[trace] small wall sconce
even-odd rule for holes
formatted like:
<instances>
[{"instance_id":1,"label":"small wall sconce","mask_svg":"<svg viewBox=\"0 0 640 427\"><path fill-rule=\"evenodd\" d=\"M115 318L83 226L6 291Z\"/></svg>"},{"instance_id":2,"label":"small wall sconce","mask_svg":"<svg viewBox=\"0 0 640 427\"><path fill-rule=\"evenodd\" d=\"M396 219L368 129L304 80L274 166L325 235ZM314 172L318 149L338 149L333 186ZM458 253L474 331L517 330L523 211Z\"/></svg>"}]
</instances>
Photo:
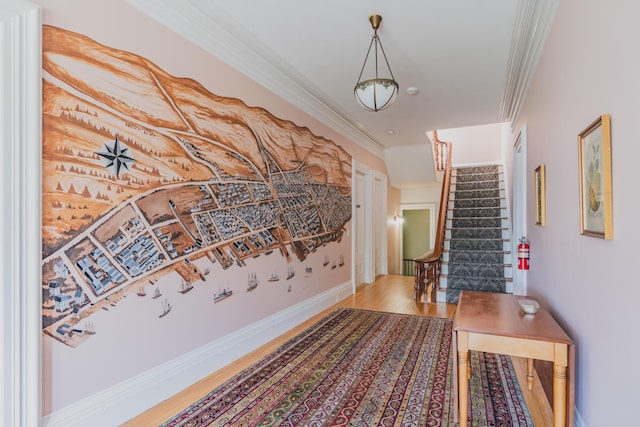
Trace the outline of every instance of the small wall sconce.
<instances>
[{"instance_id":1,"label":"small wall sconce","mask_svg":"<svg viewBox=\"0 0 640 427\"><path fill-rule=\"evenodd\" d=\"M403 224L404 220L405 219L401 216L397 214L394 217L394 222L397 224Z\"/></svg>"}]
</instances>

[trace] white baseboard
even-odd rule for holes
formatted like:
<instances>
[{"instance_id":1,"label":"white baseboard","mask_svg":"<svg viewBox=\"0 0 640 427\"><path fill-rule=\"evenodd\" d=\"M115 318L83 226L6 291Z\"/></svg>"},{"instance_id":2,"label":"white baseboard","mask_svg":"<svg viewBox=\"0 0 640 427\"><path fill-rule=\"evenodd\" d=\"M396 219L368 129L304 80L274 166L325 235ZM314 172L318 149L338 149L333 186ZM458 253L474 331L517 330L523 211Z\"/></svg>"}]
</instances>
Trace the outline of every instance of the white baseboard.
<instances>
[{"instance_id":1,"label":"white baseboard","mask_svg":"<svg viewBox=\"0 0 640 427\"><path fill-rule=\"evenodd\" d=\"M114 427L123 423L172 396L201 379L211 374L333 305L353 293L350 281L273 315L184 355L129 379L48 415L43 418L42 425L46 427L79 427L83 426L102 427Z\"/></svg>"}]
</instances>

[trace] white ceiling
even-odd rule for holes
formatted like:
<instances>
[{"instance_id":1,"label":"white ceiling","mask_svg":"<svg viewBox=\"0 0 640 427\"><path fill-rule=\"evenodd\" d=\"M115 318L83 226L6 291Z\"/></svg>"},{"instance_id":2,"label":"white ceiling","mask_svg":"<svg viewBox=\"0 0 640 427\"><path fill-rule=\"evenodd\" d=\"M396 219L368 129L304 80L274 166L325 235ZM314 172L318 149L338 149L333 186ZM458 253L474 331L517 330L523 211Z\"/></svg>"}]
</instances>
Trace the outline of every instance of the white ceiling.
<instances>
[{"instance_id":1,"label":"white ceiling","mask_svg":"<svg viewBox=\"0 0 640 427\"><path fill-rule=\"evenodd\" d=\"M386 149L404 147L399 152L412 153L406 147L429 143L425 133L432 130L462 127L513 120L544 41L558 0L330 0L318 1L284 0L128 0L135 6L325 123L378 155L383 155ZM367 112L354 100L353 91L373 33L368 17L375 12L383 17L379 35L400 90L395 104L380 112ZM431 157L429 152L425 162L427 181L433 177ZM416 86L420 91L412 97L405 92L408 86ZM417 147L416 155L424 156L424 147Z\"/></svg>"}]
</instances>

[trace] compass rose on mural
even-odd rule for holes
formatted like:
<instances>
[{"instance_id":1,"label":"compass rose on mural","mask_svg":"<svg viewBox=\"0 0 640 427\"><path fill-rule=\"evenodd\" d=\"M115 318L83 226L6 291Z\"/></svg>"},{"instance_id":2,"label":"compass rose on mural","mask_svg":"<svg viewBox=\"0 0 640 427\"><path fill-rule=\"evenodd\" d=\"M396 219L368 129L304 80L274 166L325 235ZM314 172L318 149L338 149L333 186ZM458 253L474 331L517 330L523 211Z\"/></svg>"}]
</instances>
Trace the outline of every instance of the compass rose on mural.
<instances>
[{"instance_id":1,"label":"compass rose on mural","mask_svg":"<svg viewBox=\"0 0 640 427\"><path fill-rule=\"evenodd\" d=\"M102 158L102 163L108 170L114 174L117 180L121 170L129 170L130 166L136 160L126 154L129 150L129 148L117 139L119 138L116 136L115 140L112 144L106 143L104 144L101 152L95 153Z\"/></svg>"}]
</instances>

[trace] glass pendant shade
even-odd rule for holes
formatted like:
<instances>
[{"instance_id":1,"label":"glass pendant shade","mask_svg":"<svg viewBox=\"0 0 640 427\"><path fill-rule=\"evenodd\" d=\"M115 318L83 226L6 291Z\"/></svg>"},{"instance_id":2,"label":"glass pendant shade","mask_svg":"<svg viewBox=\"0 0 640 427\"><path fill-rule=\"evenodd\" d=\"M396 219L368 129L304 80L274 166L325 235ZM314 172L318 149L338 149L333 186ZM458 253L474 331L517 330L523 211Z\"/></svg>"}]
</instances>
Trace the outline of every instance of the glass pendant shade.
<instances>
[{"instance_id":1,"label":"glass pendant shade","mask_svg":"<svg viewBox=\"0 0 640 427\"><path fill-rule=\"evenodd\" d=\"M373 28L374 33L357 82L354 89L354 94L356 99L362 107L369 111L376 112L386 108L392 104L397 97L399 86L395 80L392 73L381 42L377 33L382 17L379 15L372 15L368 18ZM373 78L362 80L364 71L367 67L367 62L373 49L373 64L369 65L369 69L373 66ZM389 78L379 76L379 72L378 59L380 55L383 58L388 72Z\"/></svg>"},{"instance_id":2,"label":"glass pendant shade","mask_svg":"<svg viewBox=\"0 0 640 427\"><path fill-rule=\"evenodd\" d=\"M364 108L369 111L379 111L387 107L393 103L398 93L398 83L391 79L377 78L379 79L371 79L360 82L355 86L354 93L357 100L362 106Z\"/></svg>"}]
</instances>

